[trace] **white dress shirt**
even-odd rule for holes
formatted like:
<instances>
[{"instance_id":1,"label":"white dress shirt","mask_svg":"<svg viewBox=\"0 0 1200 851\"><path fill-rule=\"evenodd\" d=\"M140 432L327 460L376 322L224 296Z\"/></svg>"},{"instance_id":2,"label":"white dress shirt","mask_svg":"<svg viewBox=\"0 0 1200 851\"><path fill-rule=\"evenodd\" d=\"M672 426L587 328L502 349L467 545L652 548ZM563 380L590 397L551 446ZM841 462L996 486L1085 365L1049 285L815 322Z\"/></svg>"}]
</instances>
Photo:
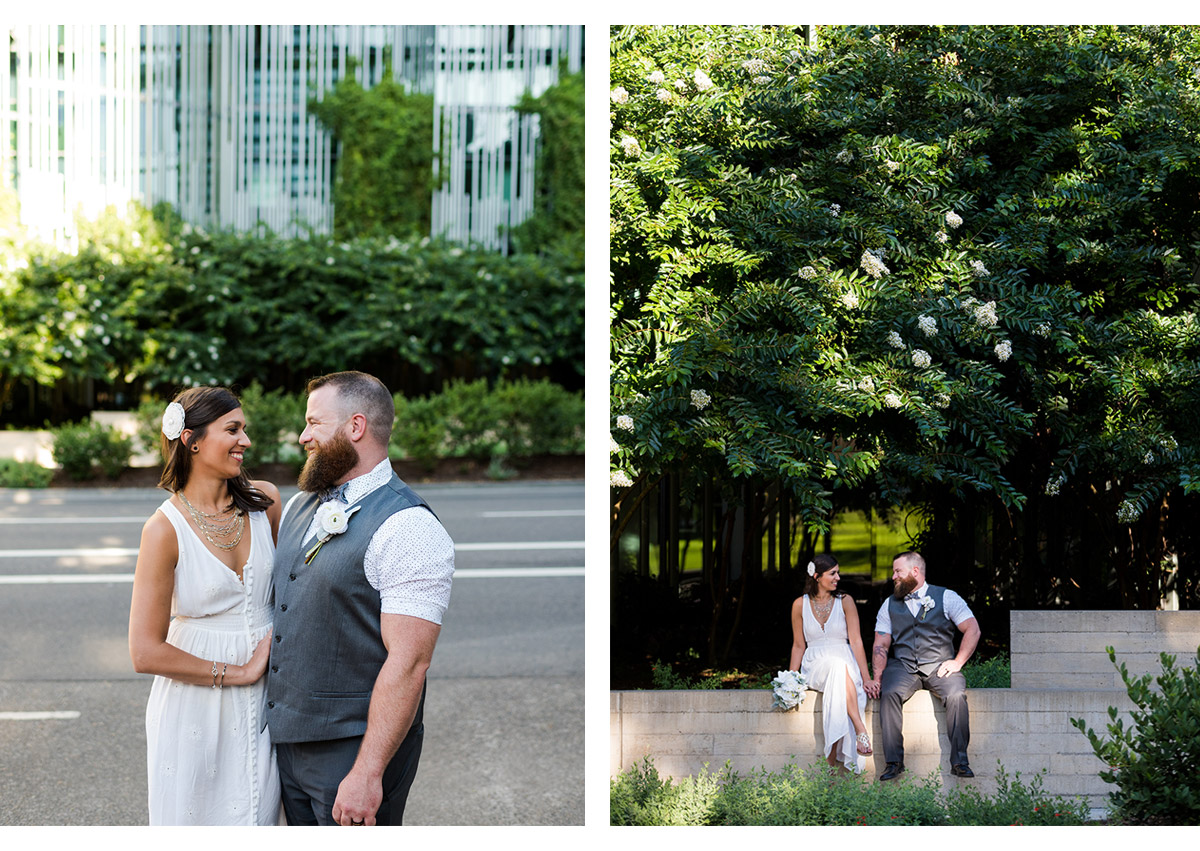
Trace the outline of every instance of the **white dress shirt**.
<instances>
[{"instance_id":1,"label":"white dress shirt","mask_svg":"<svg viewBox=\"0 0 1200 851\"><path fill-rule=\"evenodd\" d=\"M947 588L943 595L943 615L957 626L966 620L974 616L965 601L955 592ZM877 616L875 631L879 633L891 635L892 631L889 609L890 599L884 601ZM917 616L920 604L919 599L914 598L905 600L905 604L913 616ZM928 595L928 583L924 583L915 593L920 599Z\"/></svg>"},{"instance_id":2,"label":"white dress shirt","mask_svg":"<svg viewBox=\"0 0 1200 851\"><path fill-rule=\"evenodd\" d=\"M373 535L364 556L364 573L370 585L380 593L383 613L407 615L420 618L440 625L449 601L454 564L454 545L448 534L432 512L417 508L397 512L382 523ZM350 481L345 492L348 505L353 505L389 481L393 472L390 461L385 459L371 471ZM317 534L318 524L315 514L304 540ZM285 505L284 516L301 494L297 494Z\"/></svg>"}]
</instances>

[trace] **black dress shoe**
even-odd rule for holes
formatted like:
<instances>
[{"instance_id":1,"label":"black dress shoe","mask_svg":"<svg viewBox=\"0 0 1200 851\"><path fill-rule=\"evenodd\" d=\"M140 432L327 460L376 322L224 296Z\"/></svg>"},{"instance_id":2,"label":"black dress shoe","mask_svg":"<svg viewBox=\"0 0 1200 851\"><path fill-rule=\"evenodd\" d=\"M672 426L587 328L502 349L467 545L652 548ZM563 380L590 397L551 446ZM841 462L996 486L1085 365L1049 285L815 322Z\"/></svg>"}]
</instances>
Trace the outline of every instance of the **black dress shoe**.
<instances>
[{"instance_id":1,"label":"black dress shoe","mask_svg":"<svg viewBox=\"0 0 1200 851\"><path fill-rule=\"evenodd\" d=\"M956 776L966 778L972 778L975 776L968 764L964 762L959 764L953 765L951 769L951 773Z\"/></svg>"},{"instance_id":2,"label":"black dress shoe","mask_svg":"<svg viewBox=\"0 0 1200 851\"><path fill-rule=\"evenodd\" d=\"M885 770L879 778L880 781L885 781L892 780L900 776L905 770L903 762L890 762L886 764Z\"/></svg>"}]
</instances>

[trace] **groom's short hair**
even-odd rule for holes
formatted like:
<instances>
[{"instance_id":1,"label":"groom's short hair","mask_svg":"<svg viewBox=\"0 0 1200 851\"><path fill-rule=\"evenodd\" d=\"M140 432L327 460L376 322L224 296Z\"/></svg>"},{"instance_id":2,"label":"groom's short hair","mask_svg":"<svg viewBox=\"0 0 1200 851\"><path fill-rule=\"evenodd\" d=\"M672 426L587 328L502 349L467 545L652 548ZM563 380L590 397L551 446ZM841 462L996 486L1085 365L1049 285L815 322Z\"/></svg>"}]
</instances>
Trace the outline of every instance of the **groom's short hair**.
<instances>
[{"instance_id":1,"label":"groom's short hair","mask_svg":"<svg viewBox=\"0 0 1200 851\"><path fill-rule=\"evenodd\" d=\"M343 416L361 413L366 417L369 432L377 442L386 446L389 441L395 418L395 405L392 395L380 380L366 373L355 371L347 371L329 374L312 379L306 387L309 395L321 387L330 386L337 390Z\"/></svg>"},{"instance_id":2,"label":"groom's short hair","mask_svg":"<svg viewBox=\"0 0 1200 851\"><path fill-rule=\"evenodd\" d=\"M912 567L918 569L922 574L922 576L926 576L926 566L925 561L921 555L915 551L908 551L898 555L894 560L903 560Z\"/></svg>"}]
</instances>

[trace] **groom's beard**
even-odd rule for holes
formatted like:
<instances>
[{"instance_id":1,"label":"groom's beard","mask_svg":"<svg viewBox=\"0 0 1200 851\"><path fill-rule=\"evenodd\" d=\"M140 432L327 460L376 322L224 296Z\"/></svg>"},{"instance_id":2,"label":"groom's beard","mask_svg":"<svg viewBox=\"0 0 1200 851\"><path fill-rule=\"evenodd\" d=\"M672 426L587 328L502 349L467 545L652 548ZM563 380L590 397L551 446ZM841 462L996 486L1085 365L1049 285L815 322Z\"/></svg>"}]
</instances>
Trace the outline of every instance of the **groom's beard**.
<instances>
[{"instance_id":1,"label":"groom's beard","mask_svg":"<svg viewBox=\"0 0 1200 851\"><path fill-rule=\"evenodd\" d=\"M305 464L298 477L298 486L301 491L318 493L332 487L359 463L359 455L355 447L341 432L325 444L315 444L317 448L308 450L308 454Z\"/></svg>"},{"instance_id":2,"label":"groom's beard","mask_svg":"<svg viewBox=\"0 0 1200 851\"><path fill-rule=\"evenodd\" d=\"M907 578L902 580L895 581L895 588L893 596L897 599L903 600L906 595L914 591L919 586L915 577L911 575Z\"/></svg>"}]
</instances>

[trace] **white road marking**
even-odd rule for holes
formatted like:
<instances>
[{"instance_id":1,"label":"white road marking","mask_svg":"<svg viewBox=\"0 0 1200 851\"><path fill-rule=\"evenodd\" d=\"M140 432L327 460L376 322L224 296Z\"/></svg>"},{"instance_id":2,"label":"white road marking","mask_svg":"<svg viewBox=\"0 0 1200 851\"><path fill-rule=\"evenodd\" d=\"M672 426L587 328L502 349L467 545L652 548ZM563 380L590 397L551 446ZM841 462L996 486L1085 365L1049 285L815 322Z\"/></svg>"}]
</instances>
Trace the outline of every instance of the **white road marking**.
<instances>
[{"instance_id":1,"label":"white road marking","mask_svg":"<svg viewBox=\"0 0 1200 851\"><path fill-rule=\"evenodd\" d=\"M481 513L481 517L494 518L552 517L567 517L584 516L586 512L582 509L561 509L559 510L497 511L486 511Z\"/></svg>"},{"instance_id":2,"label":"white road marking","mask_svg":"<svg viewBox=\"0 0 1200 851\"><path fill-rule=\"evenodd\" d=\"M9 711L0 713L0 721L8 720L17 721L58 720L71 720L79 718L81 713L77 711Z\"/></svg>"},{"instance_id":3,"label":"white road marking","mask_svg":"<svg viewBox=\"0 0 1200 851\"><path fill-rule=\"evenodd\" d=\"M0 550L0 558L22 558L26 559L49 558L107 558L134 557L139 552L137 548L114 548L19 549L15 550ZM455 544L455 550L462 552L583 549L586 544L582 541L535 541L531 542L488 542Z\"/></svg>"},{"instance_id":4,"label":"white road marking","mask_svg":"<svg viewBox=\"0 0 1200 851\"><path fill-rule=\"evenodd\" d=\"M0 585L55 585L80 584L132 583L134 576L131 572L121 574L72 574L0 575ZM478 568L457 569L454 574L454 579L491 578L534 578L584 576L584 569L581 565L577 567L528 567Z\"/></svg>"}]
</instances>

